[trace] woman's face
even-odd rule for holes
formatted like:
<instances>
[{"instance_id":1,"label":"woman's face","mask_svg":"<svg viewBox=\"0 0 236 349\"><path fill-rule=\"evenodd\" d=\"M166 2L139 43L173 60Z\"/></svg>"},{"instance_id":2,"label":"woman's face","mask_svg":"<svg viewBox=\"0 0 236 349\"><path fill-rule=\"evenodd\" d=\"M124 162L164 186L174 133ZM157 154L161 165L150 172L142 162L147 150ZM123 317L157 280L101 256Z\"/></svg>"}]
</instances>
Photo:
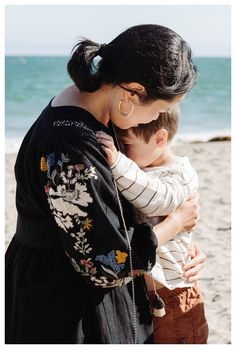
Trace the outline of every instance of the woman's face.
<instances>
[{"instance_id":1,"label":"woman's face","mask_svg":"<svg viewBox=\"0 0 236 349\"><path fill-rule=\"evenodd\" d=\"M131 98L134 102L134 109L132 115L128 116L122 116L119 112L117 99L114 105L110 112L110 119L118 128L123 129L127 129L132 127L136 127L140 124L145 124L157 119L160 112L164 112L169 109L181 102L184 99L185 95L177 96L171 101L162 100L160 99L151 103L145 105L140 102L138 96L132 97ZM124 111L128 113L132 107L130 102L124 99L124 102L122 102L122 107Z\"/></svg>"}]
</instances>

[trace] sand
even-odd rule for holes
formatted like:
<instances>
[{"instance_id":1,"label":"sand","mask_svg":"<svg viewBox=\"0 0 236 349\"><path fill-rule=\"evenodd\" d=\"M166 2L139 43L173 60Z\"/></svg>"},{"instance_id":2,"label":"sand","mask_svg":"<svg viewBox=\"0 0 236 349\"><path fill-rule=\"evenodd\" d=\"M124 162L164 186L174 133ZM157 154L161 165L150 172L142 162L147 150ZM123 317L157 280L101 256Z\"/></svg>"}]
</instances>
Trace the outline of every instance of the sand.
<instances>
[{"instance_id":1,"label":"sand","mask_svg":"<svg viewBox=\"0 0 236 349\"><path fill-rule=\"evenodd\" d=\"M231 277L230 273L231 263L231 215L230 158L231 142L223 141L218 142L197 143L193 144L189 143L174 147L174 150L177 155L185 155L189 156L193 165L198 173L200 181L200 186L199 191L200 195L201 217L198 227L194 233L194 237L207 257L205 268L202 274L200 284L205 297L205 308L209 326L209 344L225 344L231 342ZM14 165L15 155L9 153L6 158L6 248L15 230L16 220L15 197Z\"/></svg>"}]
</instances>

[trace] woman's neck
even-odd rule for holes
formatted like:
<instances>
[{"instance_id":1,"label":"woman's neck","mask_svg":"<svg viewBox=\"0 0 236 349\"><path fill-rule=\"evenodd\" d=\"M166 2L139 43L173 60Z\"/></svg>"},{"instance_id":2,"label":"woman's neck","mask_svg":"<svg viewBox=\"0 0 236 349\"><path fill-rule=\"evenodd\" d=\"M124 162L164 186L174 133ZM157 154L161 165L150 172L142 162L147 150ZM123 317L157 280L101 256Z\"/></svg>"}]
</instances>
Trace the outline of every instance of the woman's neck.
<instances>
[{"instance_id":1,"label":"woman's neck","mask_svg":"<svg viewBox=\"0 0 236 349\"><path fill-rule=\"evenodd\" d=\"M102 87L98 90L94 92L88 93L90 92L81 92L75 85L71 85L65 89L58 95L54 99L51 106L63 106L67 105L80 107L86 110L94 116L98 121L106 126L108 124L110 117L108 101L108 88Z\"/></svg>"}]
</instances>

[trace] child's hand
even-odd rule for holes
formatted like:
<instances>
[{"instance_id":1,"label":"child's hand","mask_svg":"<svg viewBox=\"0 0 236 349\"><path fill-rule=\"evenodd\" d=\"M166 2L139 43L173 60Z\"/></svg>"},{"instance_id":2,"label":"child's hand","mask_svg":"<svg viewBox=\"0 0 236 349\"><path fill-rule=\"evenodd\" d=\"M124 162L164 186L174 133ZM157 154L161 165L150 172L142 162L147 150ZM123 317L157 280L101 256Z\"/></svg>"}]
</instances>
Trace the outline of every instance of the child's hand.
<instances>
[{"instance_id":1,"label":"child's hand","mask_svg":"<svg viewBox=\"0 0 236 349\"><path fill-rule=\"evenodd\" d=\"M116 161L118 157L118 152L114 144L113 138L111 136L107 134L102 131L99 131L95 133L98 141L101 145L106 154L108 163L109 163L109 166L112 166Z\"/></svg>"}]
</instances>

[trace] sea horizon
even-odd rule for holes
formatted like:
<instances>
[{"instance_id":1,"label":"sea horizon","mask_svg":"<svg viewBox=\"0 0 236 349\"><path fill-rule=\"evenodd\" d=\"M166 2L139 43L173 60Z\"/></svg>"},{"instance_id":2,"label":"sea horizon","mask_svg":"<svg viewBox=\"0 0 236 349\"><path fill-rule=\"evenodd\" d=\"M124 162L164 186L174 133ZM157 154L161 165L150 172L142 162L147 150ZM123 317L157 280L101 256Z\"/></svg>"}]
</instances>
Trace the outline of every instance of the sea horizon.
<instances>
[{"instance_id":1,"label":"sea horizon","mask_svg":"<svg viewBox=\"0 0 236 349\"><path fill-rule=\"evenodd\" d=\"M16 153L27 131L53 97L59 93L62 89L72 83L66 71L66 63L70 56L58 55L6 55L5 104L5 153ZM181 120L179 129L175 137L173 144L195 141L208 141L212 138L217 137L230 136L231 132L231 58L222 56L201 56L193 58L199 70L198 82L196 85L181 104Z\"/></svg>"}]
</instances>

